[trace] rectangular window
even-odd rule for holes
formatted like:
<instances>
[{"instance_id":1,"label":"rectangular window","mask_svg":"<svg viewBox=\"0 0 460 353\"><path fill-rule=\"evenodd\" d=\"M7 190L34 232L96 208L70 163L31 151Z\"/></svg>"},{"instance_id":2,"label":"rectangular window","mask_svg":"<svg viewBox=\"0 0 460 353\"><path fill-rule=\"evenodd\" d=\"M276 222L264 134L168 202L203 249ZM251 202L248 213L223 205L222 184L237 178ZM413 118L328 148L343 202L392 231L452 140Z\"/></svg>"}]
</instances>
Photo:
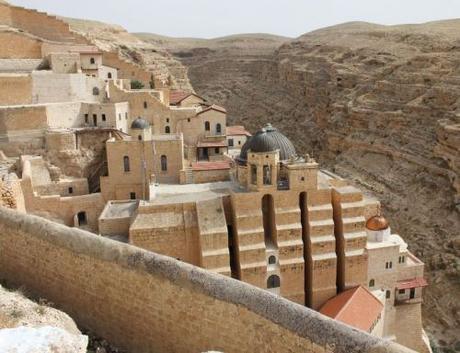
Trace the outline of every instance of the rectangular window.
<instances>
[{"instance_id":1,"label":"rectangular window","mask_svg":"<svg viewBox=\"0 0 460 353\"><path fill-rule=\"evenodd\" d=\"M400 294L404 294L405 293L405 289L401 289L397 292Z\"/></svg>"},{"instance_id":2,"label":"rectangular window","mask_svg":"<svg viewBox=\"0 0 460 353\"><path fill-rule=\"evenodd\" d=\"M89 121L89 114L85 114L84 117L85 115L85 123L87 123L88 125Z\"/></svg>"},{"instance_id":3,"label":"rectangular window","mask_svg":"<svg viewBox=\"0 0 460 353\"><path fill-rule=\"evenodd\" d=\"M263 168L263 181L264 185L271 185L271 167L267 165L264 165Z\"/></svg>"},{"instance_id":4,"label":"rectangular window","mask_svg":"<svg viewBox=\"0 0 460 353\"><path fill-rule=\"evenodd\" d=\"M104 114L102 114L102 121L106 121L106 115Z\"/></svg>"},{"instance_id":5,"label":"rectangular window","mask_svg":"<svg viewBox=\"0 0 460 353\"><path fill-rule=\"evenodd\" d=\"M136 193L134 192L130 192L130 199L135 200L136 198Z\"/></svg>"},{"instance_id":6,"label":"rectangular window","mask_svg":"<svg viewBox=\"0 0 460 353\"><path fill-rule=\"evenodd\" d=\"M125 116L125 120L129 119L128 118L128 114L126 111Z\"/></svg>"},{"instance_id":7,"label":"rectangular window","mask_svg":"<svg viewBox=\"0 0 460 353\"><path fill-rule=\"evenodd\" d=\"M71 194L73 194L73 187L69 187L68 189L68 193Z\"/></svg>"},{"instance_id":8,"label":"rectangular window","mask_svg":"<svg viewBox=\"0 0 460 353\"><path fill-rule=\"evenodd\" d=\"M233 147L234 145L234 140L233 139L229 139L228 142L229 147Z\"/></svg>"},{"instance_id":9,"label":"rectangular window","mask_svg":"<svg viewBox=\"0 0 460 353\"><path fill-rule=\"evenodd\" d=\"M215 148L215 153L218 154L219 154L219 148Z\"/></svg>"},{"instance_id":10,"label":"rectangular window","mask_svg":"<svg viewBox=\"0 0 460 353\"><path fill-rule=\"evenodd\" d=\"M256 183L257 185L257 167L255 165L251 165L251 183L255 185Z\"/></svg>"}]
</instances>

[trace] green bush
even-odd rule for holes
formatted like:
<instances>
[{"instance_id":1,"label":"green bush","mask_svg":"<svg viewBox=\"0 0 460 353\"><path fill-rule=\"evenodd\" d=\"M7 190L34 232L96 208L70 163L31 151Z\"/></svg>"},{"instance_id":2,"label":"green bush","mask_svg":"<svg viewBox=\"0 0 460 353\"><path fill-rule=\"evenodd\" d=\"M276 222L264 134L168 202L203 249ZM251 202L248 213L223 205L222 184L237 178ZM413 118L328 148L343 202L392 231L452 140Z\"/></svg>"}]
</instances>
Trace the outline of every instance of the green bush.
<instances>
[{"instance_id":1,"label":"green bush","mask_svg":"<svg viewBox=\"0 0 460 353\"><path fill-rule=\"evenodd\" d=\"M137 80L132 80L131 83L131 89L142 89L144 88L144 84L141 82Z\"/></svg>"}]
</instances>

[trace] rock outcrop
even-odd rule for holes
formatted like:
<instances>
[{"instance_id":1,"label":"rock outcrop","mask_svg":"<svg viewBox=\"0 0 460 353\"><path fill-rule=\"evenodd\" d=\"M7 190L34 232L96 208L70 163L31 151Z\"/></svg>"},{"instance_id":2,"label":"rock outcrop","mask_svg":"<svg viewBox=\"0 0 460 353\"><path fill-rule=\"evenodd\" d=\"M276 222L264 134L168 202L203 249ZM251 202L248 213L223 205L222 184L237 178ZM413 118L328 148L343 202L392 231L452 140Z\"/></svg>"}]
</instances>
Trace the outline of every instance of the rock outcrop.
<instances>
[{"instance_id":1,"label":"rock outcrop","mask_svg":"<svg viewBox=\"0 0 460 353\"><path fill-rule=\"evenodd\" d=\"M235 37L226 43L211 41L177 43L173 41L163 43L188 67L190 80L198 93L228 108L230 124L244 124L251 129L269 121L286 133L301 151L312 152L322 165L354 181L379 197L395 231L401 234L415 251L427 264L430 284L425 295L425 322L430 334L449 345L455 341L455 327L460 326L460 308L454 297L460 290L458 275L459 253L447 245L459 233L460 219L458 210L459 146L460 83L459 58L460 52L459 19L417 25L383 26L366 23L349 23L312 32L293 40L280 39L268 41L261 35L255 35L248 47L239 45L248 39Z\"/></svg>"}]
</instances>

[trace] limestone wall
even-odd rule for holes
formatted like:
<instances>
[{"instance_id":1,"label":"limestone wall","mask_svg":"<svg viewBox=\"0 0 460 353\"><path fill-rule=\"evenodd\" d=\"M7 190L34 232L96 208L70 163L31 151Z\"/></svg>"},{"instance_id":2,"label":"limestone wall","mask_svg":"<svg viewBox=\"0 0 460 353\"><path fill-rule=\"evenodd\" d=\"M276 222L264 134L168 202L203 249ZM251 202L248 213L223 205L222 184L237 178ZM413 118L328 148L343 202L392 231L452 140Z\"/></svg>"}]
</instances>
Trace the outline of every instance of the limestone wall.
<instances>
[{"instance_id":1,"label":"limestone wall","mask_svg":"<svg viewBox=\"0 0 460 353\"><path fill-rule=\"evenodd\" d=\"M30 75L20 74L2 74L0 77L0 105L4 106L5 105L30 104L32 101L32 81Z\"/></svg>"},{"instance_id":2,"label":"limestone wall","mask_svg":"<svg viewBox=\"0 0 460 353\"><path fill-rule=\"evenodd\" d=\"M311 352L318 353L335 352L339 353L368 352L382 353L411 352L405 348L371 336L326 318L306 308L241 282L223 276L212 274L201 269L128 245L108 240L77 229L71 229L34 216L24 215L2 208L0 212L0 277L10 282L24 286L34 293L51 300L77 320L80 325L87 327L120 347L133 352L198 352L216 350L228 353L239 352Z\"/></svg>"},{"instance_id":3,"label":"limestone wall","mask_svg":"<svg viewBox=\"0 0 460 353\"><path fill-rule=\"evenodd\" d=\"M42 42L38 39L24 35L26 34L10 31L0 31L0 46L2 49L0 55L1 58L6 59L42 59L41 48Z\"/></svg>"},{"instance_id":4,"label":"limestone wall","mask_svg":"<svg viewBox=\"0 0 460 353\"><path fill-rule=\"evenodd\" d=\"M87 41L81 36L70 31L69 25L53 16L50 16L45 13L6 4L0 4L0 24L9 26L20 29L24 31L35 35L41 38L53 41L75 43L87 43Z\"/></svg>"}]
</instances>

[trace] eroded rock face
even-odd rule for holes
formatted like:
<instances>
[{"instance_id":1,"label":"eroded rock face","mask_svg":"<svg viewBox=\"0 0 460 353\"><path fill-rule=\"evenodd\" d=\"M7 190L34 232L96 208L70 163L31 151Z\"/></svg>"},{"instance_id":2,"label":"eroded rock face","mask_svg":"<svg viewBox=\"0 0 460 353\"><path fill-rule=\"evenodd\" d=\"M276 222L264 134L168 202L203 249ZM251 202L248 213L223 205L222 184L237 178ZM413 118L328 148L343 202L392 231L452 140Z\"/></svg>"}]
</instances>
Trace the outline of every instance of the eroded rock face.
<instances>
[{"instance_id":1,"label":"eroded rock face","mask_svg":"<svg viewBox=\"0 0 460 353\"><path fill-rule=\"evenodd\" d=\"M458 269L459 255L447 244L460 230L460 216L455 206L458 201L458 116L460 112L460 21L453 20L425 24L389 27L364 23L351 23L315 31L290 41L285 39L268 44L265 39L250 46L234 50L236 38L227 47L210 42L194 47L187 43L169 49L188 67L190 80L198 93L227 108L229 124L244 124L252 131L269 121L294 141L298 151L312 152L322 165L368 189L381 199L393 230L401 234L409 243L412 250L426 262L430 284L425 295L425 323L431 334L451 344L455 341L455 327L460 326L460 308L454 293L459 293Z\"/></svg>"}]
</instances>

